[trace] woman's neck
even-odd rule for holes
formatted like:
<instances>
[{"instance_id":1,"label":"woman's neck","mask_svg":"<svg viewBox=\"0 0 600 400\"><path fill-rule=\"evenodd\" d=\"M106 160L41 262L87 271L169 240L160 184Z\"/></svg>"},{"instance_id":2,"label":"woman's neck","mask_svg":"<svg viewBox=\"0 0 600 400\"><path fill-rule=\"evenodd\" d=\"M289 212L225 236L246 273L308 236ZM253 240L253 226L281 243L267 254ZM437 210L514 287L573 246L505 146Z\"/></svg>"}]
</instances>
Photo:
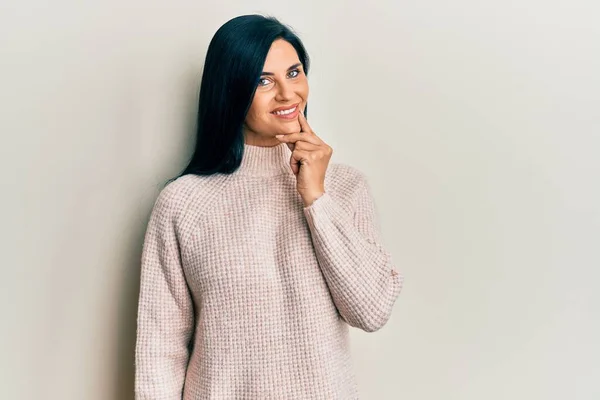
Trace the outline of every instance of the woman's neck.
<instances>
[{"instance_id":1,"label":"woman's neck","mask_svg":"<svg viewBox=\"0 0 600 400\"><path fill-rule=\"evenodd\" d=\"M244 145L244 152L240 166L234 173L238 175L253 176L260 176L265 177L286 174L293 174L290 164L290 160L292 152L286 143L278 142L276 145L266 146L250 144L247 141Z\"/></svg>"}]
</instances>

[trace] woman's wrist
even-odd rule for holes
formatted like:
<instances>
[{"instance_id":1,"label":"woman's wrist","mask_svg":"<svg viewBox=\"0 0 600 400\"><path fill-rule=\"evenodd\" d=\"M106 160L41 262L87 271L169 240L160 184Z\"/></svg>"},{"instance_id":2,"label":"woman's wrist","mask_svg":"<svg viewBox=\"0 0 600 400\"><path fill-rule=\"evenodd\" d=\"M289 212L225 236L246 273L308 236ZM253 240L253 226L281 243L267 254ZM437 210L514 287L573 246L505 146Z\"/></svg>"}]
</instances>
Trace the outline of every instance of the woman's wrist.
<instances>
[{"instance_id":1,"label":"woman's wrist","mask_svg":"<svg viewBox=\"0 0 600 400\"><path fill-rule=\"evenodd\" d=\"M323 191L320 191L316 192L303 196L302 197L304 203L304 207L309 207L316 200L320 197L325 193L324 189Z\"/></svg>"}]
</instances>

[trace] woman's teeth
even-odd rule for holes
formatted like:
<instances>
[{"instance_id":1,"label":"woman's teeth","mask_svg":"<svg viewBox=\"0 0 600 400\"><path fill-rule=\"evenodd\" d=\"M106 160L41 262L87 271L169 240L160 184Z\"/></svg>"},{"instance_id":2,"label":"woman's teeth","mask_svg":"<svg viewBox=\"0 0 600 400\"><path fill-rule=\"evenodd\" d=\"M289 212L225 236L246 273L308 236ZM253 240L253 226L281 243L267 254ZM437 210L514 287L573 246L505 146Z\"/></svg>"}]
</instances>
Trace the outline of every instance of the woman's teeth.
<instances>
[{"instance_id":1,"label":"woman's teeth","mask_svg":"<svg viewBox=\"0 0 600 400\"><path fill-rule=\"evenodd\" d=\"M277 115L285 115L293 113L295 111L296 107L293 108L288 110L278 111L274 111L273 113Z\"/></svg>"}]
</instances>

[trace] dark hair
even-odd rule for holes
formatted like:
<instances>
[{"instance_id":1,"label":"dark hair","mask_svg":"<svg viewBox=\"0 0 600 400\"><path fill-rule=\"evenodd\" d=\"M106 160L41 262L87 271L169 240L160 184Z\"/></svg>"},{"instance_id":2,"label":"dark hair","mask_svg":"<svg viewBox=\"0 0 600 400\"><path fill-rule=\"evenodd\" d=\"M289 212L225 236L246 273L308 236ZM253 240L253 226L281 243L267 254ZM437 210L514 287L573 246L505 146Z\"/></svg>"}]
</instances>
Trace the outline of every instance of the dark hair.
<instances>
[{"instance_id":1,"label":"dark hair","mask_svg":"<svg viewBox=\"0 0 600 400\"><path fill-rule=\"evenodd\" d=\"M176 177L169 180L166 184L186 174L207 175L218 173L233 173L239 166L243 156L244 146L243 125L256 90L269 49L276 39L282 39L293 45L307 75L310 60L302 42L291 28L281 23L274 17L267 17L260 15L244 15L229 20L218 29L211 41L207 51L201 83L198 106L196 142L194 152L186 168Z\"/></svg>"}]
</instances>

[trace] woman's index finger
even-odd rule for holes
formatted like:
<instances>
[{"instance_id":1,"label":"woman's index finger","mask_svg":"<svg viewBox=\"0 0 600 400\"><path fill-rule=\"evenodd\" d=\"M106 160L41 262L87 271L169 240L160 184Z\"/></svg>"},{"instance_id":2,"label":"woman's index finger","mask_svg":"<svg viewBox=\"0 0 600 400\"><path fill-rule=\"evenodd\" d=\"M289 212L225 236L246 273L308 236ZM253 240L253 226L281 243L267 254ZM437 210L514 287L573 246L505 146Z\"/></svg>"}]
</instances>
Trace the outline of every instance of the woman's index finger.
<instances>
[{"instance_id":1,"label":"woman's index finger","mask_svg":"<svg viewBox=\"0 0 600 400\"><path fill-rule=\"evenodd\" d=\"M300 112L298 115L298 120L300 124L301 130L303 132L312 132L312 131L305 117L303 112Z\"/></svg>"}]
</instances>

